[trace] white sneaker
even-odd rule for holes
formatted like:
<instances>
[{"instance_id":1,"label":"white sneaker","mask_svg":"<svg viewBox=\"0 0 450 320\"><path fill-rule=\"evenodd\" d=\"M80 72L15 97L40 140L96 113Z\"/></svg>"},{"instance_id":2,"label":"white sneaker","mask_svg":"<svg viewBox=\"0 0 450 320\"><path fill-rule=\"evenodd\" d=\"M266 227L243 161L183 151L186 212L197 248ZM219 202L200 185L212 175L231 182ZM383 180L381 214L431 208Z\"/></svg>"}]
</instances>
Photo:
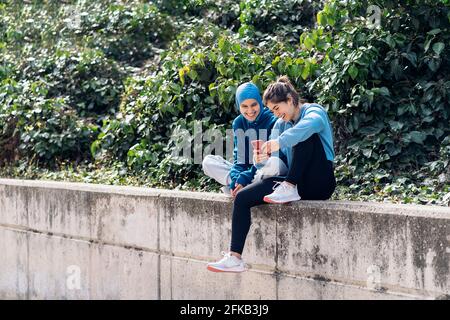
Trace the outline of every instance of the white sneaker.
<instances>
[{"instance_id":1,"label":"white sneaker","mask_svg":"<svg viewBox=\"0 0 450 320\"><path fill-rule=\"evenodd\" d=\"M231 189L227 186L222 186L220 190L226 195L231 197Z\"/></svg>"},{"instance_id":2,"label":"white sneaker","mask_svg":"<svg viewBox=\"0 0 450 320\"><path fill-rule=\"evenodd\" d=\"M301 199L298 193L297 186L294 186L284 180L283 182L277 182L273 188L274 192L264 197L264 201L268 203L275 203L279 204L286 203L294 201L297 201Z\"/></svg>"},{"instance_id":3,"label":"white sneaker","mask_svg":"<svg viewBox=\"0 0 450 320\"><path fill-rule=\"evenodd\" d=\"M220 261L212 263L208 263L206 268L210 271L215 272L232 272L237 273L246 271L245 264L243 260L238 258L234 256L229 253L222 252L221 254L225 257L220 260Z\"/></svg>"}]
</instances>

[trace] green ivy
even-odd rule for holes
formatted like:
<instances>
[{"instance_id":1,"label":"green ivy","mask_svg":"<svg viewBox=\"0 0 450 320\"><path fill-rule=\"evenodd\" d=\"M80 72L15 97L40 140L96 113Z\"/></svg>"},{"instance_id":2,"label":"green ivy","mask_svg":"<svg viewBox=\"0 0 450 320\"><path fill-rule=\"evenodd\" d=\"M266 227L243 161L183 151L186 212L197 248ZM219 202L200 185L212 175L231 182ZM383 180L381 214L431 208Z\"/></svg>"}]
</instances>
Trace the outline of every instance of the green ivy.
<instances>
[{"instance_id":1,"label":"green ivy","mask_svg":"<svg viewBox=\"0 0 450 320\"><path fill-rule=\"evenodd\" d=\"M245 81L253 81L262 90L279 75L288 75L305 99L322 104L329 112L335 133L337 189L333 199L369 200L448 205L450 200L450 142L449 137L450 51L450 8L448 0L421 0L309 1L305 0L263 1L245 0L119 1L115 0L21 2L5 0L0 5L0 165L4 165L1 175L70 179L76 181L112 183L200 190L216 190L220 187L204 175L199 165L190 163L171 154L178 138L171 133L187 130L192 133L194 126L201 124L203 131L216 128L224 134L237 114L234 105L236 86ZM379 20L373 20L369 8L379 9ZM76 20L69 9L76 6Z\"/></svg>"}]
</instances>

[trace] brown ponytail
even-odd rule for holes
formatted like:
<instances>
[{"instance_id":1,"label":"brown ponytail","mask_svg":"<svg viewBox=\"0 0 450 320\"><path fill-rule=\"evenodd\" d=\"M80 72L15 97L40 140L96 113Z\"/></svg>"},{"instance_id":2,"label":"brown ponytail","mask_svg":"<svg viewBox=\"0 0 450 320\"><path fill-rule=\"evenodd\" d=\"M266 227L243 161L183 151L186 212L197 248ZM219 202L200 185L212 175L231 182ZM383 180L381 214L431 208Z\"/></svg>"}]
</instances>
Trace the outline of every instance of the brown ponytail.
<instances>
[{"instance_id":1,"label":"brown ponytail","mask_svg":"<svg viewBox=\"0 0 450 320\"><path fill-rule=\"evenodd\" d=\"M296 108L299 104L299 102L304 102L306 100L300 99L299 95L292 84L287 76L282 76L277 79L277 81L270 84L265 91L263 95L263 104L266 105L269 100L273 103L286 102L290 96L293 100L293 103Z\"/></svg>"}]
</instances>

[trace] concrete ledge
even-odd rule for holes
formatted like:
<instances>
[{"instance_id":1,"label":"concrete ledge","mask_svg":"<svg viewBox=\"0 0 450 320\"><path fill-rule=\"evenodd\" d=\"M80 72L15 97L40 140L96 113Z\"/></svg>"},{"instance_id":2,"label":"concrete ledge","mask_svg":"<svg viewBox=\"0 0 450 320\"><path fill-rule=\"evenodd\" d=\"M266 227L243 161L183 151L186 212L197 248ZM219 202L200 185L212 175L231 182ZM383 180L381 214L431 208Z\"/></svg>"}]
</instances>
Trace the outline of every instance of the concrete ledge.
<instances>
[{"instance_id":1,"label":"concrete ledge","mask_svg":"<svg viewBox=\"0 0 450 320\"><path fill-rule=\"evenodd\" d=\"M222 194L185 192L143 188L42 181L0 179L0 250L6 259L0 259L0 298L15 299L230 299L439 299L450 297L450 208L446 207L334 201L302 201L288 205L265 205L252 209L252 225L243 254L251 268L249 272L237 275L209 273L204 264L217 259L221 250L227 250L230 241L232 201ZM79 267L81 287L73 289L68 283L73 277L72 266Z\"/></svg>"}]
</instances>

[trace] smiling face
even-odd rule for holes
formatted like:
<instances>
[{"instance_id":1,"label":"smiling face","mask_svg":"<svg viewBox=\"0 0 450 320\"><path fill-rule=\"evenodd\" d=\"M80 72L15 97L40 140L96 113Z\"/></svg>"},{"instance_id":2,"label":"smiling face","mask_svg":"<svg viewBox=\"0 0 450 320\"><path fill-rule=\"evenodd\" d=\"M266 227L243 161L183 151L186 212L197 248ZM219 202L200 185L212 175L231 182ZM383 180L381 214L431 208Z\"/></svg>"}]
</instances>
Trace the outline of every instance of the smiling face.
<instances>
[{"instance_id":1,"label":"smiling face","mask_svg":"<svg viewBox=\"0 0 450 320\"><path fill-rule=\"evenodd\" d=\"M281 119L286 122L293 120L294 120L298 113L297 110L292 102L292 98L288 97L288 101L278 102L267 101L267 106L270 110L276 117Z\"/></svg>"},{"instance_id":2,"label":"smiling face","mask_svg":"<svg viewBox=\"0 0 450 320\"><path fill-rule=\"evenodd\" d=\"M241 114L245 117L246 120L251 121L255 121L258 116L260 112L260 106L257 100L253 99L245 99L240 105L240 110Z\"/></svg>"}]
</instances>

